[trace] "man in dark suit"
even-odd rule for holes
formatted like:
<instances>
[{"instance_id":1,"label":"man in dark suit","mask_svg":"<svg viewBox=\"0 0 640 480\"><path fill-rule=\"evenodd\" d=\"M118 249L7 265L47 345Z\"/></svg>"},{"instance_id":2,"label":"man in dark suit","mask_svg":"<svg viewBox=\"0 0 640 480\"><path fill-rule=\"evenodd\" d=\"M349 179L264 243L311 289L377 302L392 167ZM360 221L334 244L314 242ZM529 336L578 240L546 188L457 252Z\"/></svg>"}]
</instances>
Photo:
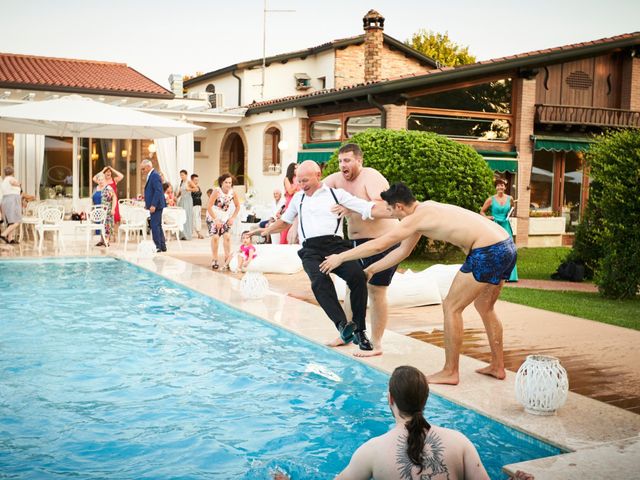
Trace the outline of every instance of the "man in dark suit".
<instances>
[{"instance_id":1,"label":"man in dark suit","mask_svg":"<svg viewBox=\"0 0 640 480\"><path fill-rule=\"evenodd\" d=\"M152 161L146 159L141 162L141 169L142 173L146 174L147 178L144 190L145 204L145 208L150 211L150 224L153 240L156 246L158 252L166 252L165 238L162 228L162 214L163 210L166 205L162 184L162 180L159 173L153 169Z\"/></svg>"}]
</instances>

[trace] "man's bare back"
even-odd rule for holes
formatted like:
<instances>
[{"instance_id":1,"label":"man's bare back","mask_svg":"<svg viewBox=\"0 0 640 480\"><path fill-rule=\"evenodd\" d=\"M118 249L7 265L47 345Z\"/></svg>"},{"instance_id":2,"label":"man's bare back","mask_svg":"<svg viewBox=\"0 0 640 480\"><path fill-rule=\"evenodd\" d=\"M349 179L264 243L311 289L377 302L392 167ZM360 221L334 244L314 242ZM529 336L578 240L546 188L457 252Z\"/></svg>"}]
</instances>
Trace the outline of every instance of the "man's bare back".
<instances>
[{"instance_id":1,"label":"man's bare back","mask_svg":"<svg viewBox=\"0 0 640 480\"><path fill-rule=\"evenodd\" d=\"M413 214L405 218L401 222L409 222L413 230L433 240L446 241L459 247L467 253L473 249L492 245L509 238L508 233L499 225L476 213L457 206L439 203L434 201L427 201L419 204Z\"/></svg>"},{"instance_id":2,"label":"man's bare back","mask_svg":"<svg viewBox=\"0 0 640 480\"><path fill-rule=\"evenodd\" d=\"M376 169L365 167L360 170L358 175L352 180L346 180L341 172L337 172L328 176L323 182L328 186L334 188L341 188L353 195L359 198L369 201L381 201L380 192L386 190L389 186L387 181ZM380 218L365 220L359 215L349 211L346 215L348 222L348 233L350 239L376 238L390 231L398 222L394 219Z\"/></svg>"}]
</instances>

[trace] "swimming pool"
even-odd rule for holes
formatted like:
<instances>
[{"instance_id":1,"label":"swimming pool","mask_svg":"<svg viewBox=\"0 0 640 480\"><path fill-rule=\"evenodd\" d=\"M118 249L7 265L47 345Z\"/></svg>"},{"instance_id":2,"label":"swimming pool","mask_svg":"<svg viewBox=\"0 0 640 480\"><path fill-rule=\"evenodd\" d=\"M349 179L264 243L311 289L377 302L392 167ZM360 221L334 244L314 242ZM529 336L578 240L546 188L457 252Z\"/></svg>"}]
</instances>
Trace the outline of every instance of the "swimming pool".
<instances>
[{"instance_id":1,"label":"swimming pool","mask_svg":"<svg viewBox=\"0 0 640 480\"><path fill-rule=\"evenodd\" d=\"M175 478L268 479L277 467L290 473L294 479L330 479L347 464L353 451L366 439L385 432L393 422L386 403L387 375L125 262L111 259L0 260L0 474L16 478ZM492 478L503 478L499 468L505 464L557 454L560 450L432 394L427 405L427 417L431 422L463 431L474 442Z\"/></svg>"}]
</instances>

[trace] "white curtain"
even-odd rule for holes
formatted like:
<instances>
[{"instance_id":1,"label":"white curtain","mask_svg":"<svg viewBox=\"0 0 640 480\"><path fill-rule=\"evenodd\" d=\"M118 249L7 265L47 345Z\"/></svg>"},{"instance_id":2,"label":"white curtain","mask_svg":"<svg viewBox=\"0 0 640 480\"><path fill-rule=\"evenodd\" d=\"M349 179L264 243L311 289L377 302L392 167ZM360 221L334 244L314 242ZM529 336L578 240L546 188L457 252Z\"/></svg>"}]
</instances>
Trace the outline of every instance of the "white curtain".
<instances>
[{"instance_id":1,"label":"white curtain","mask_svg":"<svg viewBox=\"0 0 640 480\"><path fill-rule=\"evenodd\" d=\"M45 142L45 135L23 134L14 134L14 164L15 176L22 184L25 193L39 197L40 184L41 180L44 160Z\"/></svg>"},{"instance_id":2,"label":"white curtain","mask_svg":"<svg viewBox=\"0 0 640 480\"><path fill-rule=\"evenodd\" d=\"M157 156L160 170L164 175L164 180L172 185L176 184L179 178L179 170L177 167L176 144L176 137L170 137L168 138L156 139L155 143L157 147Z\"/></svg>"},{"instance_id":3,"label":"white curtain","mask_svg":"<svg viewBox=\"0 0 640 480\"><path fill-rule=\"evenodd\" d=\"M193 133L188 133L177 137L177 170L178 172L183 169L187 171L189 176L194 173L194 137Z\"/></svg>"}]
</instances>

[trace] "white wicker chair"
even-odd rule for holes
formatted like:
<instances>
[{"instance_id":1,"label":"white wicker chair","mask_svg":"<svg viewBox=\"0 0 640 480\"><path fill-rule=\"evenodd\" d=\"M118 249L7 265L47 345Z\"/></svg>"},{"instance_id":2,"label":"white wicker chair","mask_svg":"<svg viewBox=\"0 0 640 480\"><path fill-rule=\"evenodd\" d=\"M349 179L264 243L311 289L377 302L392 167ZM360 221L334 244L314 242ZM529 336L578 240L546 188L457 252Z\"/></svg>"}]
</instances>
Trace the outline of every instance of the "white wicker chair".
<instances>
[{"instance_id":1,"label":"white wicker chair","mask_svg":"<svg viewBox=\"0 0 640 480\"><path fill-rule=\"evenodd\" d=\"M38 209L39 222L35 227L37 234L38 232L39 238L38 251L42 253L42 249L44 237L44 233L48 231L56 232L56 238L57 244L64 248L64 243L61 234L63 217L64 215L64 208L60 207L44 206Z\"/></svg>"},{"instance_id":2,"label":"white wicker chair","mask_svg":"<svg viewBox=\"0 0 640 480\"><path fill-rule=\"evenodd\" d=\"M82 230L85 232L86 244L86 250L89 251L92 233L97 231L100 235L103 243L108 244L105 232L105 222L107 217L108 209L106 205L96 205L91 207L87 215L87 219L84 223L80 223L75 226L76 230Z\"/></svg>"},{"instance_id":3,"label":"white wicker chair","mask_svg":"<svg viewBox=\"0 0 640 480\"><path fill-rule=\"evenodd\" d=\"M19 231L20 241L22 241L28 232L30 226L35 243L37 238L36 236L35 227L39 222L38 211L38 207L43 203L39 201L31 201L26 204Z\"/></svg>"}]
</instances>

